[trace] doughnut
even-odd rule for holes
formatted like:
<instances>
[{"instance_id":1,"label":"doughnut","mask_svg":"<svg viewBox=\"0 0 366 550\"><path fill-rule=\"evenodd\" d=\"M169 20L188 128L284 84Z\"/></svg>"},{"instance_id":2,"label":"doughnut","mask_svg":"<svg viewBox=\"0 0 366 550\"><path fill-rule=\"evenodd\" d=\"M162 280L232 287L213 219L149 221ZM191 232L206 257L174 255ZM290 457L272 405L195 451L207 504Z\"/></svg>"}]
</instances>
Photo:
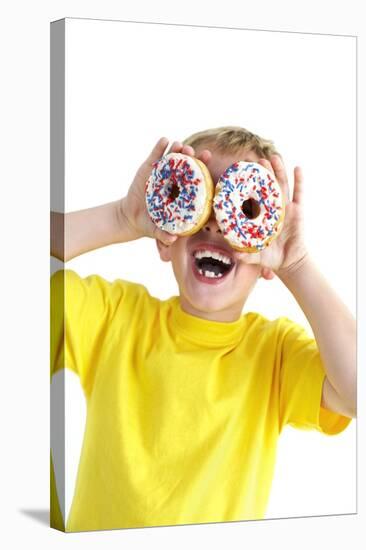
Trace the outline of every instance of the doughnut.
<instances>
[{"instance_id":1,"label":"doughnut","mask_svg":"<svg viewBox=\"0 0 366 550\"><path fill-rule=\"evenodd\" d=\"M207 221L211 213L214 188L211 176L206 166L200 160L178 153L171 153L164 156L154 163L152 172L145 185L145 195L147 211L153 223L161 229L173 234L184 236L190 235L198 231Z\"/></svg>"},{"instance_id":2,"label":"doughnut","mask_svg":"<svg viewBox=\"0 0 366 550\"><path fill-rule=\"evenodd\" d=\"M252 162L238 161L227 168L220 178L216 186L213 206L217 222L223 236L233 248L239 251L253 253L261 251L275 239L281 231L285 212L284 196L278 183L272 173L258 163Z\"/></svg>"}]
</instances>

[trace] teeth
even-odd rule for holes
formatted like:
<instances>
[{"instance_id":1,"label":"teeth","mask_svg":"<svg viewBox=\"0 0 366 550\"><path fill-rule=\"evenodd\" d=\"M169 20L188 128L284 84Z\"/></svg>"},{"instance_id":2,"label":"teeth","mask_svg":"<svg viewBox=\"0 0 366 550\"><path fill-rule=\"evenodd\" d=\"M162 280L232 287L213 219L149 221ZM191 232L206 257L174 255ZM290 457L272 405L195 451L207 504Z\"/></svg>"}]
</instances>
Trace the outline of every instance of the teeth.
<instances>
[{"instance_id":1,"label":"teeth","mask_svg":"<svg viewBox=\"0 0 366 550\"><path fill-rule=\"evenodd\" d=\"M205 277L210 278L219 278L223 276L224 275L220 273L216 275L214 275L216 274L210 271L205 271L204 274ZM202 271L203 270L199 270L201 274L203 274Z\"/></svg>"},{"instance_id":2,"label":"teeth","mask_svg":"<svg viewBox=\"0 0 366 550\"><path fill-rule=\"evenodd\" d=\"M231 262L230 258L227 257L221 254L219 254L219 260L226 264L231 264Z\"/></svg>"},{"instance_id":3,"label":"teeth","mask_svg":"<svg viewBox=\"0 0 366 550\"><path fill-rule=\"evenodd\" d=\"M198 269L199 273L204 276L208 278L219 278L223 277L223 274L221 273L216 274L210 271L205 270L204 273L202 269Z\"/></svg>"},{"instance_id":4,"label":"teeth","mask_svg":"<svg viewBox=\"0 0 366 550\"><path fill-rule=\"evenodd\" d=\"M198 251L194 253L195 258L200 259L204 257L207 258L212 258L220 261L228 265L232 264L231 263L231 259L227 256L215 251L205 250L198 250Z\"/></svg>"}]
</instances>

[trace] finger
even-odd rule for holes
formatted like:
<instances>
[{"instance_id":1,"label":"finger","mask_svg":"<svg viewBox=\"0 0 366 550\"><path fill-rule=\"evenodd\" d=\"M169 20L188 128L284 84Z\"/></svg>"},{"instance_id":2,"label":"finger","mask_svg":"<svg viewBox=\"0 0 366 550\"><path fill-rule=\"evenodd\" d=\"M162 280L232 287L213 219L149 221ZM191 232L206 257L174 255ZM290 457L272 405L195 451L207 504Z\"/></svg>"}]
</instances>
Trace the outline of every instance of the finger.
<instances>
[{"instance_id":1,"label":"finger","mask_svg":"<svg viewBox=\"0 0 366 550\"><path fill-rule=\"evenodd\" d=\"M274 278L275 277L275 273L270 269L266 267L262 268L261 277L265 279L266 280L270 280Z\"/></svg>"},{"instance_id":2,"label":"finger","mask_svg":"<svg viewBox=\"0 0 366 550\"><path fill-rule=\"evenodd\" d=\"M162 242L164 245L169 246L174 243L177 239L177 235L172 235L167 232L160 229L156 226L153 223L152 237Z\"/></svg>"},{"instance_id":3,"label":"finger","mask_svg":"<svg viewBox=\"0 0 366 550\"><path fill-rule=\"evenodd\" d=\"M297 204L301 204L303 201L303 174L302 169L298 166L297 165L294 169L294 183L293 198L293 202Z\"/></svg>"},{"instance_id":4,"label":"finger","mask_svg":"<svg viewBox=\"0 0 366 550\"><path fill-rule=\"evenodd\" d=\"M288 182L287 174L285 168L283 161L279 155L271 155L270 160L274 170L274 174L286 198L286 203L289 202L290 198Z\"/></svg>"},{"instance_id":5,"label":"finger","mask_svg":"<svg viewBox=\"0 0 366 550\"><path fill-rule=\"evenodd\" d=\"M163 137L158 140L158 141L152 150L150 154L147 159L148 164L152 164L162 157L166 148L167 147L169 142L168 138L164 137Z\"/></svg>"},{"instance_id":6,"label":"finger","mask_svg":"<svg viewBox=\"0 0 366 550\"><path fill-rule=\"evenodd\" d=\"M274 175L274 170L270 161L264 158L262 158L258 160L258 163L268 170L269 171Z\"/></svg>"},{"instance_id":7,"label":"finger","mask_svg":"<svg viewBox=\"0 0 366 550\"><path fill-rule=\"evenodd\" d=\"M178 141L174 141L171 146L168 152L169 153L180 153L183 147L183 145L182 143Z\"/></svg>"},{"instance_id":8,"label":"finger","mask_svg":"<svg viewBox=\"0 0 366 550\"><path fill-rule=\"evenodd\" d=\"M182 154L191 156L193 157L195 153L193 147L189 145L183 145L181 152Z\"/></svg>"}]
</instances>

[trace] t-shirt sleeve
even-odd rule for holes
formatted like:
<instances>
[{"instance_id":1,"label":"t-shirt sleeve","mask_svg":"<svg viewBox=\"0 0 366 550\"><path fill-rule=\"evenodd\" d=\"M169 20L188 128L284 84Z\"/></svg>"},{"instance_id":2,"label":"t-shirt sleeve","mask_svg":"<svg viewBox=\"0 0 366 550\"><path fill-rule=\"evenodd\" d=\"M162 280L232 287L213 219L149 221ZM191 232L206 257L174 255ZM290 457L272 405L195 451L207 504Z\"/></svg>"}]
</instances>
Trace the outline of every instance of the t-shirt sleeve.
<instances>
[{"instance_id":1,"label":"t-shirt sleeve","mask_svg":"<svg viewBox=\"0 0 366 550\"><path fill-rule=\"evenodd\" d=\"M280 321L281 327L280 383L279 410L280 420L280 432L286 424L302 429L315 429L328 435L332 435L342 432L349 424L352 419L321 407L323 385L326 375L315 339L310 337L302 327L282 317Z\"/></svg>"},{"instance_id":2,"label":"t-shirt sleeve","mask_svg":"<svg viewBox=\"0 0 366 550\"><path fill-rule=\"evenodd\" d=\"M60 369L66 367L74 372L79 376L82 387L86 393L90 392L93 384L96 368L111 321L117 310L127 312L127 308L123 307L127 290L131 284L126 281L118 280L112 283L97 275L91 275L82 279L77 273L71 270L60 270L53 274L51 280L51 376Z\"/></svg>"}]
</instances>

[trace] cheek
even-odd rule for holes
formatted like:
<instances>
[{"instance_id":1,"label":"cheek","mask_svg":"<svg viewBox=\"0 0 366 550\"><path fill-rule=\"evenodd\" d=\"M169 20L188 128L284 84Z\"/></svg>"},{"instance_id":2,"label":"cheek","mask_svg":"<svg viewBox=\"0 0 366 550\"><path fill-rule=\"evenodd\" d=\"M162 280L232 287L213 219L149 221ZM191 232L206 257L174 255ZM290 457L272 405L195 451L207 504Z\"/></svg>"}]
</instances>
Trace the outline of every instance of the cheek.
<instances>
[{"instance_id":1,"label":"cheek","mask_svg":"<svg viewBox=\"0 0 366 550\"><path fill-rule=\"evenodd\" d=\"M187 249L184 237L178 237L178 239L171 245L169 250L170 258L173 264L182 266L187 263L188 257Z\"/></svg>"},{"instance_id":2,"label":"cheek","mask_svg":"<svg viewBox=\"0 0 366 550\"><path fill-rule=\"evenodd\" d=\"M170 258L172 263L173 269L175 273L183 273L189 266L189 257L181 247L174 247L170 252Z\"/></svg>"},{"instance_id":3,"label":"cheek","mask_svg":"<svg viewBox=\"0 0 366 550\"><path fill-rule=\"evenodd\" d=\"M238 271L238 276L251 285L255 283L258 279L260 277L261 271L261 270L260 266L252 264L245 264L244 262L240 262L237 269Z\"/></svg>"}]
</instances>

